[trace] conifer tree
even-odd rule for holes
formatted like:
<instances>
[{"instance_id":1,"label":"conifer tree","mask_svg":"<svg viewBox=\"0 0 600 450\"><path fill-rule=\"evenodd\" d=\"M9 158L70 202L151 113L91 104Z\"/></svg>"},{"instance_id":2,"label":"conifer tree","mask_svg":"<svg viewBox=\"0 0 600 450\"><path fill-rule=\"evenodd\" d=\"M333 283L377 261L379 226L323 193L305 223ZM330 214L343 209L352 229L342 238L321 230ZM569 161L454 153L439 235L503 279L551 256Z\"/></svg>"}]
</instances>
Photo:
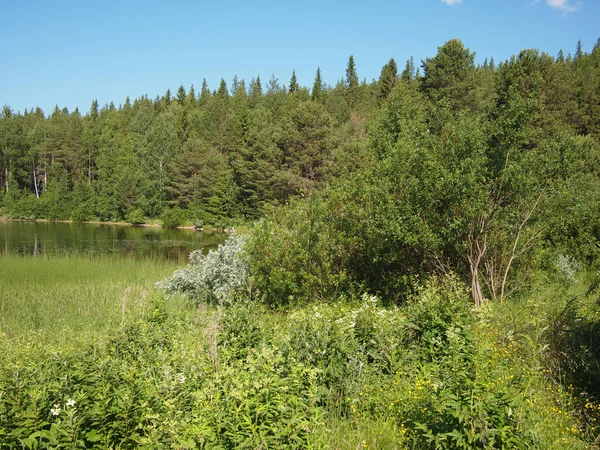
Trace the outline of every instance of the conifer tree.
<instances>
[{"instance_id":1,"label":"conifer tree","mask_svg":"<svg viewBox=\"0 0 600 450\"><path fill-rule=\"evenodd\" d=\"M196 97L194 85L192 84L189 91L188 90L187 99L187 103L192 106L195 105L196 101Z\"/></svg>"},{"instance_id":2,"label":"conifer tree","mask_svg":"<svg viewBox=\"0 0 600 450\"><path fill-rule=\"evenodd\" d=\"M217 92L217 97L218 97L222 99L229 97L229 95L226 83L224 79L222 77L221 79L219 88Z\"/></svg>"},{"instance_id":3,"label":"conifer tree","mask_svg":"<svg viewBox=\"0 0 600 450\"><path fill-rule=\"evenodd\" d=\"M414 79L415 75L415 71L414 60L412 56L406 62L405 68L402 73L400 78L404 81L411 81Z\"/></svg>"},{"instance_id":4,"label":"conifer tree","mask_svg":"<svg viewBox=\"0 0 600 450\"><path fill-rule=\"evenodd\" d=\"M299 87L296 76L295 71L296 70L293 70L289 85L289 91L290 93L294 93L298 91Z\"/></svg>"},{"instance_id":5,"label":"conifer tree","mask_svg":"<svg viewBox=\"0 0 600 450\"><path fill-rule=\"evenodd\" d=\"M231 95L234 96L236 95L237 91L239 88L239 82L237 74L235 74L233 80L232 79L231 90Z\"/></svg>"},{"instance_id":6,"label":"conifer tree","mask_svg":"<svg viewBox=\"0 0 600 450\"><path fill-rule=\"evenodd\" d=\"M345 82L347 89L347 99L348 105L351 109L355 105L357 98L357 89L359 85L358 76L354 59L352 54L349 58L346 70Z\"/></svg>"},{"instance_id":7,"label":"conifer tree","mask_svg":"<svg viewBox=\"0 0 600 450\"><path fill-rule=\"evenodd\" d=\"M467 49L459 39L452 39L439 48L436 56L423 61L423 67L425 72L422 83L423 89L431 99L437 102L443 100L453 106L463 107L472 106L472 97L474 82L474 54Z\"/></svg>"},{"instance_id":8,"label":"conifer tree","mask_svg":"<svg viewBox=\"0 0 600 450\"><path fill-rule=\"evenodd\" d=\"M211 96L210 89L209 89L205 78L204 77L199 98L199 106L203 106L207 104Z\"/></svg>"},{"instance_id":9,"label":"conifer tree","mask_svg":"<svg viewBox=\"0 0 600 450\"><path fill-rule=\"evenodd\" d=\"M272 73L272 75L269 81L268 95L269 94L273 94L277 93L280 89L278 82L278 78L275 77L274 73Z\"/></svg>"},{"instance_id":10,"label":"conifer tree","mask_svg":"<svg viewBox=\"0 0 600 450\"><path fill-rule=\"evenodd\" d=\"M99 111L98 108L98 102L97 100L93 100L90 109L90 118L91 116L92 120L96 120L98 116Z\"/></svg>"},{"instance_id":11,"label":"conifer tree","mask_svg":"<svg viewBox=\"0 0 600 450\"><path fill-rule=\"evenodd\" d=\"M383 66L380 77L379 82L380 85L379 96L380 101L386 99L396 83L398 77L397 70L397 66L395 61L392 57L388 63Z\"/></svg>"},{"instance_id":12,"label":"conifer tree","mask_svg":"<svg viewBox=\"0 0 600 450\"><path fill-rule=\"evenodd\" d=\"M319 68L318 66L314 81L312 91L312 95L311 95L313 100L321 100L322 96L322 92L323 84L321 76L320 66Z\"/></svg>"},{"instance_id":13,"label":"conifer tree","mask_svg":"<svg viewBox=\"0 0 600 450\"><path fill-rule=\"evenodd\" d=\"M181 105L183 106L186 97L186 93L185 89L183 85L180 85L179 89L178 87L177 98L177 102Z\"/></svg>"},{"instance_id":14,"label":"conifer tree","mask_svg":"<svg viewBox=\"0 0 600 450\"><path fill-rule=\"evenodd\" d=\"M582 41L580 40L578 40L578 42L575 54L575 59L578 59L582 57L583 55Z\"/></svg>"}]
</instances>

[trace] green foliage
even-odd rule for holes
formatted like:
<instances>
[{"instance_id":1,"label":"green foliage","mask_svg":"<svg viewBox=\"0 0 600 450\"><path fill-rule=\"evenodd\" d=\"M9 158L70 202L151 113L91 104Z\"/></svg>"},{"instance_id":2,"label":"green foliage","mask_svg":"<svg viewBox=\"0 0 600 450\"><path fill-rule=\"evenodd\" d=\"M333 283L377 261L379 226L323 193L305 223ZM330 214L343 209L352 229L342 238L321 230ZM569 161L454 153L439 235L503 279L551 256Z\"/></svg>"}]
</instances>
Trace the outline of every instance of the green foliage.
<instances>
[{"instance_id":1,"label":"green foliage","mask_svg":"<svg viewBox=\"0 0 600 450\"><path fill-rule=\"evenodd\" d=\"M182 226L186 223L187 219L187 215L185 211L178 207L174 207L172 208L165 208L161 215L161 221L163 226L167 228L174 228Z\"/></svg>"},{"instance_id":2,"label":"green foliage","mask_svg":"<svg viewBox=\"0 0 600 450\"><path fill-rule=\"evenodd\" d=\"M252 286L260 299L271 305L293 305L309 301L334 299L348 284L343 262L344 255L338 245L338 240L332 229L325 203L317 199L311 199L290 204L286 209L274 210L262 221L255 225L248 238L246 252L251 274Z\"/></svg>"},{"instance_id":3,"label":"green foliage","mask_svg":"<svg viewBox=\"0 0 600 450\"><path fill-rule=\"evenodd\" d=\"M193 251L189 256L190 262L187 267L176 271L171 277L156 284L168 293L185 293L197 302L216 302L220 304L229 304L234 302L239 294L243 294L248 288L248 267L241 257L245 239L241 236L232 234L224 244L220 244L216 250L211 250L205 255L202 250Z\"/></svg>"},{"instance_id":4,"label":"green foliage","mask_svg":"<svg viewBox=\"0 0 600 450\"><path fill-rule=\"evenodd\" d=\"M126 220L128 223L135 224L144 224L146 220L144 216L143 211L139 208L138 208L131 210L126 216Z\"/></svg>"}]
</instances>

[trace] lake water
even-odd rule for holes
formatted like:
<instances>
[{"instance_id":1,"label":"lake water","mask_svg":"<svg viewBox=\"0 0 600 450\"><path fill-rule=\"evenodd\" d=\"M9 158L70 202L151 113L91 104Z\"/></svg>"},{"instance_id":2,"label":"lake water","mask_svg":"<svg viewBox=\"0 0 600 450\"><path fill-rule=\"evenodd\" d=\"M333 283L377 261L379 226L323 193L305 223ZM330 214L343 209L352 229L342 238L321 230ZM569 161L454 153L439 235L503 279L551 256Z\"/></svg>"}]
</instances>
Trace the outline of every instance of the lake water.
<instances>
[{"instance_id":1,"label":"lake water","mask_svg":"<svg viewBox=\"0 0 600 450\"><path fill-rule=\"evenodd\" d=\"M0 222L0 254L9 253L27 255L59 255L72 254L87 255L114 254L137 258L161 258L179 261L185 261L191 251L199 249L206 250L215 248L226 240L228 234L213 232L199 232L191 230L165 229L154 227L137 227L120 225L40 222Z\"/></svg>"}]
</instances>

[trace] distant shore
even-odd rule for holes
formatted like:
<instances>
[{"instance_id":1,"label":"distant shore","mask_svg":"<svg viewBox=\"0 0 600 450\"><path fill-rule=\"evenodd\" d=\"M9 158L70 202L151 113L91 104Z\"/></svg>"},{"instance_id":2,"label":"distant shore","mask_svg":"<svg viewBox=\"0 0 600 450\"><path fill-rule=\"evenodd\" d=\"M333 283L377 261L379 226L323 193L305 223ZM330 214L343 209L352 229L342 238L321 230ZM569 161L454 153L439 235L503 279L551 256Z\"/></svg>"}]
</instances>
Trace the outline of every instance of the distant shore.
<instances>
[{"instance_id":1,"label":"distant shore","mask_svg":"<svg viewBox=\"0 0 600 450\"><path fill-rule=\"evenodd\" d=\"M63 220L41 219L28 220L24 219L11 218L4 216L0 216L0 222L30 222L53 223L76 223L98 225L107 225L124 226L139 227L162 228L166 228L161 225L162 224L156 223L132 224L127 222L113 221L101 221L95 220L87 221ZM224 229L209 226L198 229L193 225L187 225L181 226L174 227L175 229L195 231L211 231L213 232L221 230L224 232L236 231L238 227L228 227ZM247 226L241 226L240 229L247 229Z\"/></svg>"}]
</instances>

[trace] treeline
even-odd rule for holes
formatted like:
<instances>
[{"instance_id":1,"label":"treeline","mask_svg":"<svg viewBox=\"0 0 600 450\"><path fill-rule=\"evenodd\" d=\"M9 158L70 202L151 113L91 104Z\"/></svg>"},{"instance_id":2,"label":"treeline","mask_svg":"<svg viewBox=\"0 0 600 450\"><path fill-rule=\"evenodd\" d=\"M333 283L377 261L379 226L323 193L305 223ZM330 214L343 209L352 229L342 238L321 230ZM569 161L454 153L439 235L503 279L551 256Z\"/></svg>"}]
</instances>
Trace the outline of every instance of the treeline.
<instances>
[{"instance_id":1,"label":"treeline","mask_svg":"<svg viewBox=\"0 0 600 450\"><path fill-rule=\"evenodd\" d=\"M354 295L369 291L390 303L407 301L424 279L454 273L471 288L474 304L481 305L486 299L500 302L528 290L536 277L569 278L581 268L597 267L600 244L600 43L588 55L579 50L574 58L554 58L529 49L495 67L489 63L475 69L473 62L474 55L456 39L439 48L438 55L423 62L423 76L415 80L399 81L368 124L369 144L359 168L306 198L274 210L251 232L248 251L254 285L268 303L277 305L319 299L330 302L342 293Z\"/></svg>"},{"instance_id":2,"label":"treeline","mask_svg":"<svg viewBox=\"0 0 600 450\"><path fill-rule=\"evenodd\" d=\"M87 114L57 108L46 118L40 108L18 115L5 106L0 121L0 184L7 215L25 218L128 220L134 222L166 216L175 221L190 220L212 223L218 220L253 219L261 215L264 204L282 204L291 196L302 196L347 166L346 156L364 134L364 118L378 107L377 83L360 83L351 57L346 77L333 88L325 85L318 69L312 90L299 86L294 72L288 85L282 85L274 75L265 86L259 76L248 84L235 78L229 87L223 79L216 91L211 92L204 81L199 94L192 86L188 91L182 85L174 96L169 92L153 101L144 96L117 108L112 104L100 108L95 100Z\"/></svg>"},{"instance_id":3,"label":"treeline","mask_svg":"<svg viewBox=\"0 0 600 450\"><path fill-rule=\"evenodd\" d=\"M115 107L112 103L101 108L95 100L86 114L56 107L47 118L39 108L20 114L5 106L0 119L0 205L8 216L24 218L123 220L138 222L161 217L167 223L251 220L263 215L265 205L285 203L290 197L305 197L314 189L370 163L366 124L399 86L411 86L428 101L410 107L435 109L428 120L429 132L437 132L449 114L464 110L475 116L503 119L502 112L518 96L523 114L516 113L508 120L530 120L524 114L535 114L536 137L566 133L596 136L600 135L600 49L597 43L591 53L585 53L579 43L574 57L559 55L555 58L529 49L497 66L492 59L477 67L472 53L457 40L450 40L417 69L411 57L401 72L393 59L383 66L379 80L360 82L354 58L350 56L344 77L334 87L325 84L318 69L311 89L299 86L294 72L286 85L273 76L265 85L258 76L248 84L236 77L228 86L224 79L212 93L204 81L199 92L181 86L174 96L170 91L152 101L145 96Z\"/></svg>"}]
</instances>

